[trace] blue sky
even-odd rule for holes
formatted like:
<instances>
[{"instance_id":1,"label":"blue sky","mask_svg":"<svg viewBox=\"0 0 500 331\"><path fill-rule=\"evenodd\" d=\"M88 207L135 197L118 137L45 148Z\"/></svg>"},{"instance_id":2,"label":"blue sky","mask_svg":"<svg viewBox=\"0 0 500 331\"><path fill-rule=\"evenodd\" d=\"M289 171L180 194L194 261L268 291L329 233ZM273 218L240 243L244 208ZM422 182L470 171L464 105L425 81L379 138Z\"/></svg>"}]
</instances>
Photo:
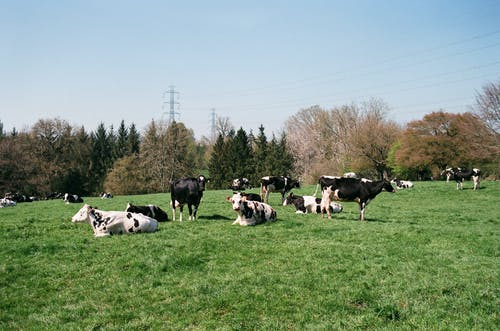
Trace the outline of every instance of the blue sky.
<instances>
[{"instance_id":1,"label":"blue sky","mask_svg":"<svg viewBox=\"0 0 500 331\"><path fill-rule=\"evenodd\" d=\"M279 133L288 117L315 104L327 109L377 98L383 100L390 108L389 117L402 124L439 109L451 112L466 112L483 85L500 80L500 0L365 1L160 1L70 0L28 1L1 1L0 20L0 117L6 131L21 130L32 125L40 118L59 118L93 131L100 122L117 127L123 119L127 126L134 122L140 131L153 119L159 120L164 117L163 96L172 84L178 92L180 120L193 130L197 138L210 135L211 108L219 117L227 117L235 127L255 131L262 123L268 134Z\"/></svg>"}]
</instances>

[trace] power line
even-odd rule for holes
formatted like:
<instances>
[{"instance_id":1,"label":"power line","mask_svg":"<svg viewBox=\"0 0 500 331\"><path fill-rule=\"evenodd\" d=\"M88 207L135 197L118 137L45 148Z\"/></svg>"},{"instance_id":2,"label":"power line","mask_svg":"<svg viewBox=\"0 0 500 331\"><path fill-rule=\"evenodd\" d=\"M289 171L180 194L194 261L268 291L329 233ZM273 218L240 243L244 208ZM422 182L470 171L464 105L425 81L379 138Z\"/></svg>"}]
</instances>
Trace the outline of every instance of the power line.
<instances>
[{"instance_id":1,"label":"power line","mask_svg":"<svg viewBox=\"0 0 500 331\"><path fill-rule=\"evenodd\" d=\"M163 95L162 109L163 111L162 115L163 115L167 114L166 110L166 106L168 103L169 107L169 111L168 113L169 119L169 123L171 123L175 121L176 115L178 120L180 119L180 111L175 111L176 105L178 110L180 105L178 101L176 101L176 97L179 98L179 92L174 90L176 89L175 88L172 84L170 87L169 85L169 90L164 92Z\"/></svg>"}]
</instances>

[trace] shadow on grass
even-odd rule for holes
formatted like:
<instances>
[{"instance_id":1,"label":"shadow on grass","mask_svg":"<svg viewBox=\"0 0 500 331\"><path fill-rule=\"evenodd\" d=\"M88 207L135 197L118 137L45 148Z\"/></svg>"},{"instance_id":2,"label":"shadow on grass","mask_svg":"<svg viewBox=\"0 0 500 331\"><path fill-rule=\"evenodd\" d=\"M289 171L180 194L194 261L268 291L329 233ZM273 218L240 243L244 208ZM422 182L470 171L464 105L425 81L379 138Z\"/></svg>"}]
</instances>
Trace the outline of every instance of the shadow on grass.
<instances>
[{"instance_id":1,"label":"shadow on grass","mask_svg":"<svg viewBox=\"0 0 500 331\"><path fill-rule=\"evenodd\" d=\"M214 221L221 220L234 220L234 218L232 218L218 214L212 214L214 215L202 216L198 217L199 220L216 220Z\"/></svg>"}]
</instances>

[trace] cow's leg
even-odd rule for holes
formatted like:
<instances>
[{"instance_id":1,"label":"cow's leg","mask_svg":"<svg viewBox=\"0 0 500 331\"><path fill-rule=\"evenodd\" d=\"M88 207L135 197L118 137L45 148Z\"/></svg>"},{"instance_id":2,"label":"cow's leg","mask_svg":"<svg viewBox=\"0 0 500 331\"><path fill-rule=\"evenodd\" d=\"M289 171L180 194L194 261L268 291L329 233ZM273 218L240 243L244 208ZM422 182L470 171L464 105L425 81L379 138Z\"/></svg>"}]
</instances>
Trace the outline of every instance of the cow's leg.
<instances>
[{"instance_id":1,"label":"cow's leg","mask_svg":"<svg viewBox=\"0 0 500 331\"><path fill-rule=\"evenodd\" d=\"M189 202L188 205L189 216L188 220L192 220L193 218L192 213L193 215L193 209L191 204Z\"/></svg>"},{"instance_id":2,"label":"cow's leg","mask_svg":"<svg viewBox=\"0 0 500 331\"><path fill-rule=\"evenodd\" d=\"M176 211L175 202L172 198L172 207L173 221L175 221L176 215Z\"/></svg>"},{"instance_id":3,"label":"cow's leg","mask_svg":"<svg viewBox=\"0 0 500 331\"><path fill-rule=\"evenodd\" d=\"M365 219L365 213L366 203L364 202L360 202L359 207L360 205L360 221L362 221L362 223Z\"/></svg>"},{"instance_id":4,"label":"cow's leg","mask_svg":"<svg viewBox=\"0 0 500 331\"><path fill-rule=\"evenodd\" d=\"M193 214L193 218L192 218L193 220L197 220L197 216L198 204L195 204L194 207Z\"/></svg>"}]
</instances>

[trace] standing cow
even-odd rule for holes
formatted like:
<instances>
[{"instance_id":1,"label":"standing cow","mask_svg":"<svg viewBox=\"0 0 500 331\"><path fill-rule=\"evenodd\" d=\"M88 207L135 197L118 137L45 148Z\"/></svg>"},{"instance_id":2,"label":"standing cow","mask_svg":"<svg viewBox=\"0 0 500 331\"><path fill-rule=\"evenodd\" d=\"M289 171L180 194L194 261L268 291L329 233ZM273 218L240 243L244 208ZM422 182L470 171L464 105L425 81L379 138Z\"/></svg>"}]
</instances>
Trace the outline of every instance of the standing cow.
<instances>
[{"instance_id":1,"label":"standing cow","mask_svg":"<svg viewBox=\"0 0 500 331\"><path fill-rule=\"evenodd\" d=\"M197 220L197 211L202 198L206 183L208 180L204 175L200 175L196 178L184 178L172 181L170 186L171 194L171 199L173 215L173 219L175 222L176 206L178 205L180 209L180 222L182 222L183 207L187 202L189 213L189 220Z\"/></svg>"},{"instance_id":2,"label":"standing cow","mask_svg":"<svg viewBox=\"0 0 500 331\"><path fill-rule=\"evenodd\" d=\"M329 206L331 199L343 201L354 201L358 203L360 208L360 220L365 221L365 209L369 202L372 200L383 190L390 192L395 192L395 191L391 184L386 180L375 181L361 180L353 178L338 178L329 186L324 189L321 203L322 207L322 217L324 217L324 213L325 211L330 219L331 217L330 212L326 206Z\"/></svg>"},{"instance_id":3,"label":"standing cow","mask_svg":"<svg viewBox=\"0 0 500 331\"><path fill-rule=\"evenodd\" d=\"M294 188L299 188L300 186L299 181L293 180L289 177L285 176L266 176L261 178L261 186L260 193L262 201L268 204L269 193L273 192L277 192L281 193L281 203L283 203L285 199L285 194Z\"/></svg>"}]
</instances>

